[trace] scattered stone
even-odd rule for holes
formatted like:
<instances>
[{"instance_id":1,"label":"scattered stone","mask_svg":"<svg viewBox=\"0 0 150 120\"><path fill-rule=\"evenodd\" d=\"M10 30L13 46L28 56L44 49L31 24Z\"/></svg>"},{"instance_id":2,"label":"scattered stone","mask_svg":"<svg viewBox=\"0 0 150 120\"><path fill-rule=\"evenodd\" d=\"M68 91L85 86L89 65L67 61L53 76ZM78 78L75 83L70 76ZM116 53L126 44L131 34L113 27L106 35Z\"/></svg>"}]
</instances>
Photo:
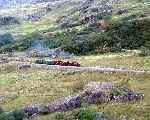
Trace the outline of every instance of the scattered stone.
<instances>
[{"instance_id":1,"label":"scattered stone","mask_svg":"<svg viewBox=\"0 0 150 120\"><path fill-rule=\"evenodd\" d=\"M10 94L0 95L0 104L5 103L5 102L15 100L18 96L18 94L14 92Z\"/></svg>"},{"instance_id":2,"label":"scattered stone","mask_svg":"<svg viewBox=\"0 0 150 120\"><path fill-rule=\"evenodd\" d=\"M18 65L18 70L26 70L32 67L30 66L32 65L26 64L21 64L23 65Z\"/></svg>"},{"instance_id":3,"label":"scattered stone","mask_svg":"<svg viewBox=\"0 0 150 120\"><path fill-rule=\"evenodd\" d=\"M9 62L8 58L1 57L0 60L0 64L7 63Z\"/></svg>"},{"instance_id":4,"label":"scattered stone","mask_svg":"<svg viewBox=\"0 0 150 120\"><path fill-rule=\"evenodd\" d=\"M119 15L128 13L128 9L125 8L123 9L116 10L118 11L116 13Z\"/></svg>"},{"instance_id":5,"label":"scattered stone","mask_svg":"<svg viewBox=\"0 0 150 120\"><path fill-rule=\"evenodd\" d=\"M4 103L5 99L5 96L0 96L0 103Z\"/></svg>"},{"instance_id":6,"label":"scattered stone","mask_svg":"<svg viewBox=\"0 0 150 120\"><path fill-rule=\"evenodd\" d=\"M86 91L90 91L99 90L100 91L101 89L101 91L105 90L114 89L115 87L116 86L112 83L108 82L91 82L91 83L86 85L84 90Z\"/></svg>"},{"instance_id":7,"label":"scattered stone","mask_svg":"<svg viewBox=\"0 0 150 120\"><path fill-rule=\"evenodd\" d=\"M96 120L107 120L107 119L104 114L103 112L97 112L96 115Z\"/></svg>"}]
</instances>

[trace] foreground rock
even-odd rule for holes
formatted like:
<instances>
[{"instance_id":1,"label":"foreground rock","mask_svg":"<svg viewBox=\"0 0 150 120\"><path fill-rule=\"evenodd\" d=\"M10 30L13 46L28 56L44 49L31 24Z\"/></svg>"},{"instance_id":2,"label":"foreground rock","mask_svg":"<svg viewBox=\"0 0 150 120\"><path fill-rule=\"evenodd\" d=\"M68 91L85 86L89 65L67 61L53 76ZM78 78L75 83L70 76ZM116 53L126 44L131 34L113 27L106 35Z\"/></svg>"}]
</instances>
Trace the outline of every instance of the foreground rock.
<instances>
[{"instance_id":1,"label":"foreground rock","mask_svg":"<svg viewBox=\"0 0 150 120\"><path fill-rule=\"evenodd\" d=\"M124 103L134 101L142 100L144 96L141 94L133 91L127 88L115 86L113 83L105 82L101 83L94 83L88 84L84 90L80 93L78 95L72 96L68 96L64 98L62 98L49 104L45 106L37 105L33 105L25 107L24 110L28 115L29 116L31 116L39 114L41 115L50 113L59 112L69 111L70 110L81 107L81 104L84 103L92 104L101 103L115 102L120 103L118 102Z\"/></svg>"}]
</instances>

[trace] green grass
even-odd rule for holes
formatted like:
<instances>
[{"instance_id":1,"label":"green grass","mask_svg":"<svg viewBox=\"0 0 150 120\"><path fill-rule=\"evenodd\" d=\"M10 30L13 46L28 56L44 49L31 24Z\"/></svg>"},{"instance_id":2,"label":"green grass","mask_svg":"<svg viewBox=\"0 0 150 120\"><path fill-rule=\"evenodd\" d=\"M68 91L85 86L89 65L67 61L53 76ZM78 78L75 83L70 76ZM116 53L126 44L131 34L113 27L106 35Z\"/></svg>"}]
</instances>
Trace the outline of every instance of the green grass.
<instances>
[{"instance_id":1,"label":"green grass","mask_svg":"<svg viewBox=\"0 0 150 120\"><path fill-rule=\"evenodd\" d=\"M80 61L82 65L87 66L94 66L111 67L120 67L125 68L146 70L150 70L149 64L150 66L150 61L149 57L139 57L138 55L134 55L134 53L107 53L103 55L97 55L81 56L77 57L72 60L78 60Z\"/></svg>"},{"instance_id":2,"label":"green grass","mask_svg":"<svg viewBox=\"0 0 150 120\"><path fill-rule=\"evenodd\" d=\"M21 43L23 43L24 38L23 40L22 38L26 37L31 34L34 33L38 33L42 36L44 40L51 40L51 35L54 33L61 32L65 30L66 29L60 29L58 23L57 25L56 20L60 18L65 15L72 17L74 18L72 19L77 19L81 17L79 11L75 12L74 13L74 14L69 15L71 9L75 7L75 5L78 5L79 0L78 1L74 0L74 2L63 5L53 10L48 12L43 15L39 21L20 21L22 22L18 25L12 25L4 26L2 31L6 31L15 34L18 41ZM150 5L148 4L142 4L144 3L137 1L139 0L128 0L128 1L121 4L114 4L113 7L116 8L129 8L128 13L120 15L117 15L115 12L111 17L110 24L114 22L115 23L123 22L122 19L127 18L130 20L134 19L143 18L140 16L145 15L146 15L147 18L149 18L149 14L148 12L150 9ZM0 15L11 14L16 15L16 13L29 14L31 14L41 9L41 6L39 5L29 5L28 7L24 7L20 9L17 9L13 7L8 9L4 9L0 10ZM83 27L84 29L84 25L82 26L83 25L74 27L81 31ZM90 36L91 31L87 31L88 33L87 37ZM87 40L86 36L83 35L83 39ZM98 32L100 32L95 29L96 33ZM23 45L21 44L20 47L23 47ZM43 34L43 30L44 32L46 34ZM34 36L33 39L36 39ZM58 37L58 41L60 40ZM50 46L52 45L47 45Z\"/></svg>"},{"instance_id":3,"label":"green grass","mask_svg":"<svg viewBox=\"0 0 150 120\"><path fill-rule=\"evenodd\" d=\"M32 14L37 11L40 10L41 10L41 5L35 5L33 4L26 6L23 7L23 6L19 9L15 7L4 8L0 9L0 15L4 16L5 15L16 15L18 19L19 17L20 23L21 24L15 25L10 25L2 27L8 32L14 33L20 35L27 35L35 32L39 32L41 31L50 29L56 26L56 22L57 18L62 16L66 14L71 9L75 6L74 5L78 4L78 1L74 1L72 5L68 4L63 5L55 9L44 14L41 17L38 21L28 21L22 20L22 17L20 17L24 14L24 15L28 15ZM20 19L21 18L21 21Z\"/></svg>"},{"instance_id":4,"label":"green grass","mask_svg":"<svg viewBox=\"0 0 150 120\"><path fill-rule=\"evenodd\" d=\"M140 120L146 120L150 119L149 113L150 107L150 95L149 93L150 89L149 84L150 86L150 74L145 74L141 75L135 74L112 73L82 72L62 72L53 70L31 69L24 71L17 71L16 67L18 63L14 62L10 63L5 65L1 65L0 70L0 95L6 96L6 99L4 103L0 103L5 109L10 110L24 106L30 104L39 103L46 104L59 98L70 95L74 95L80 92L84 87L84 86L90 82L113 82L118 84L127 86L132 89L136 91L144 93L145 97L143 101L132 103L125 103L127 104L119 103L112 103L93 105L88 106L97 110L95 111L103 111L108 114L110 114L120 119L124 116L128 116L133 119ZM133 68L138 68L148 70L150 70L150 66L148 66L150 62L149 58L143 57L139 57L134 55L121 53L113 54L109 53L109 54L100 55L96 55L82 56L74 57L73 60L77 60L84 65L88 65L95 66L100 65L113 67L117 65L118 66L122 66L126 67L133 66ZM54 119L55 114L51 114L47 116L43 116L36 118L39 120L45 120ZM70 114L75 110L68 112L64 114Z\"/></svg>"}]
</instances>

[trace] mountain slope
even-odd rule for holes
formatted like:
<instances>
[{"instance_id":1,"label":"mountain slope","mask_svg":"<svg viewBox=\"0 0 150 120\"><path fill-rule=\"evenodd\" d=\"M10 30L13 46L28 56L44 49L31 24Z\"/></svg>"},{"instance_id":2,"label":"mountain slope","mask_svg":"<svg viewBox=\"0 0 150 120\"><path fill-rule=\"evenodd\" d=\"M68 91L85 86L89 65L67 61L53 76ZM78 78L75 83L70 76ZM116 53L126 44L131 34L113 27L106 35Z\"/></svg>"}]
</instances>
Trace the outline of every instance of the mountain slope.
<instances>
[{"instance_id":1,"label":"mountain slope","mask_svg":"<svg viewBox=\"0 0 150 120\"><path fill-rule=\"evenodd\" d=\"M20 47L26 49L30 47L32 41L36 40L38 37L43 40L47 47L52 48L61 47L68 51L77 53L85 53L91 51L96 51L100 52L104 49L108 49L105 51L114 51L114 47L118 50L123 49L136 49L146 45L149 38L149 28L145 27L149 24L149 20L150 12L149 14L150 6L149 2L142 0L106 0L73 0L69 1L67 0L60 0L56 1L51 1L45 2L41 1L36 4L30 4L29 6L25 6L21 9L17 9L12 7L13 11L4 9L0 13L3 16L4 13L9 13L6 15L14 16L20 20L20 24L13 24L0 27L7 32L10 32L16 38L17 42L8 46L17 49L15 50L20 50ZM133 32L135 34L130 34ZM1 50L5 48L4 46Z\"/></svg>"}]
</instances>

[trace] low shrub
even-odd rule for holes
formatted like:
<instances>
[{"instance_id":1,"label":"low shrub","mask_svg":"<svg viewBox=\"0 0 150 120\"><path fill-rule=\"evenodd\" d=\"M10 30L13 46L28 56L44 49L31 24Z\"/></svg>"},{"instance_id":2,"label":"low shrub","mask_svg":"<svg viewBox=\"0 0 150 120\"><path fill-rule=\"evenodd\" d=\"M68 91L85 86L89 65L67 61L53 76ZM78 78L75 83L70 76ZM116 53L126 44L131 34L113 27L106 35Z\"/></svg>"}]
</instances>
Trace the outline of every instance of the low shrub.
<instances>
[{"instance_id":1,"label":"low shrub","mask_svg":"<svg viewBox=\"0 0 150 120\"><path fill-rule=\"evenodd\" d=\"M8 113L4 112L5 113L0 114L0 120L16 120L15 117Z\"/></svg>"},{"instance_id":2,"label":"low shrub","mask_svg":"<svg viewBox=\"0 0 150 120\"><path fill-rule=\"evenodd\" d=\"M22 119L26 117L24 110L20 109L17 109L12 112L8 114L12 115L15 119L16 120L24 120Z\"/></svg>"},{"instance_id":3,"label":"low shrub","mask_svg":"<svg viewBox=\"0 0 150 120\"><path fill-rule=\"evenodd\" d=\"M0 114L4 113L4 111L2 107L0 107Z\"/></svg>"},{"instance_id":4,"label":"low shrub","mask_svg":"<svg viewBox=\"0 0 150 120\"><path fill-rule=\"evenodd\" d=\"M65 116L64 113L57 113L55 117L56 120L65 120Z\"/></svg>"},{"instance_id":5,"label":"low shrub","mask_svg":"<svg viewBox=\"0 0 150 120\"><path fill-rule=\"evenodd\" d=\"M86 27L86 26L82 27L82 29L78 29L74 28L70 29L71 28L62 29L62 31L56 32L56 33L41 37L38 33L34 33L28 36L27 36L18 42L7 46L8 48L12 47L18 51L23 51L31 47L33 41L39 39L39 38L43 39L43 40L47 47L51 49L60 47L67 51L71 53L75 53L76 55L92 53L97 53L114 52L118 52L122 49L138 49L142 46L146 47L146 48L150 49L150 42L149 44L150 38L150 29L149 24L150 26L150 20L148 19L132 20L132 15L131 18L126 18L128 17L123 18L120 20L115 22L115 21L110 22L108 29L104 32L103 33L98 25ZM130 20L125 20L128 19Z\"/></svg>"},{"instance_id":6,"label":"low shrub","mask_svg":"<svg viewBox=\"0 0 150 120\"><path fill-rule=\"evenodd\" d=\"M75 119L80 120L96 120L96 112L93 112L91 109L87 108L81 108L77 114L75 114Z\"/></svg>"},{"instance_id":7,"label":"low shrub","mask_svg":"<svg viewBox=\"0 0 150 120\"><path fill-rule=\"evenodd\" d=\"M10 33L6 33L2 35L0 35L0 47L8 44L12 43L13 39L12 35Z\"/></svg>"},{"instance_id":8,"label":"low shrub","mask_svg":"<svg viewBox=\"0 0 150 120\"><path fill-rule=\"evenodd\" d=\"M143 56L150 56L150 49L149 49L145 47L141 47L141 53L138 55Z\"/></svg>"},{"instance_id":9,"label":"low shrub","mask_svg":"<svg viewBox=\"0 0 150 120\"><path fill-rule=\"evenodd\" d=\"M55 117L56 120L93 120L100 119L104 118L104 115L100 113L95 111L95 110L90 108L89 106L88 108L88 104L84 103L86 104L82 104L82 107L80 109L74 110L70 112L62 112L64 113L61 112L56 114Z\"/></svg>"},{"instance_id":10,"label":"low shrub","mask_svg":"<svg viewBox=\"0 0 150 120\"><path fill-rule=\"evenodd\" d=\"M23 120L26 116L23 110L19 109L17 110L16 110L9 112L2 112L0 115L0 120Z\"/></svg>"},{"instance_id":11,"label":"low shrub","mask_svg":"<svg viewBox=\"0 0 150 120\"><path fill-rule=\"evenodd\" d=\"M87 28L83 29L74 35L74 36L70 37L70 42L66 42L62 47L64 47L64 50L75 53L76 54L86 54L86 53L94 51L96 53L114 52L118 52L122 50L123 49L140 49L141 46L143 46L149 49L150 48L150 44L148 44L148 43L150 36L150 28L148 28L150 21L147 19L143 19L145 20L138 20L128 21L122 20L119 22L111 23L107 31L105 32L99 32L96 27L92 27L90 30L87 26Z\"/></svg>"}]
</instances>

